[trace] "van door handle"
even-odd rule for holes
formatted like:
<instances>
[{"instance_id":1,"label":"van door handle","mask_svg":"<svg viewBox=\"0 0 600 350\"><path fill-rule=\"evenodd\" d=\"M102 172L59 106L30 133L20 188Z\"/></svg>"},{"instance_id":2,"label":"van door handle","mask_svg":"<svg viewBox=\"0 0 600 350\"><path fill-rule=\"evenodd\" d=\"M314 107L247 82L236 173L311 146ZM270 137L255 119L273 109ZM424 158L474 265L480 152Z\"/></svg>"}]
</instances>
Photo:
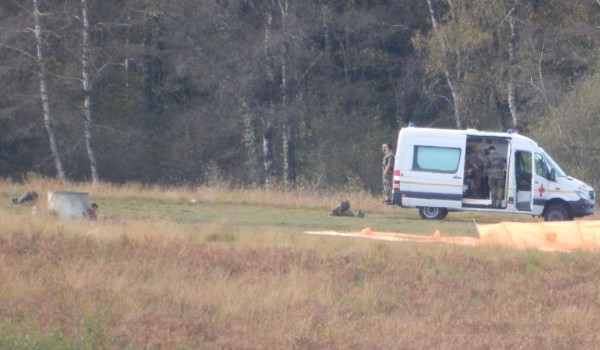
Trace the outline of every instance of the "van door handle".
<instances>
[{"instance_id":1,"label":"van door handle","mask_svg":"<svg viewBox=\"0 0 600 350\"><path fill-rule=\"evenodd\" d=\"M460 179L463 177L458 176L454 176L453 179Z\"/></svg>"}]
</instances>

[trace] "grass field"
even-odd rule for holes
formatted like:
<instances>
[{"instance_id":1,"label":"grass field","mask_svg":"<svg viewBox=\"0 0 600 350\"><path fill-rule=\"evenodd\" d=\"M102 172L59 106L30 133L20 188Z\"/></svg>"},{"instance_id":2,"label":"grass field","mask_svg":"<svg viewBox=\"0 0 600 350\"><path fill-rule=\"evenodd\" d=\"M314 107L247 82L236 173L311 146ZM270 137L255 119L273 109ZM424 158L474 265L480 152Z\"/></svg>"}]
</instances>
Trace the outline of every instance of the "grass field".
<instances>
[{"instance_id":1,"label":"grass field","mask_svg":"<svg viewBox=\"0 0 600 350\"><path fill-rule=\"evenodd\" d=\"M431 234L438 229L445 235L476 235L474 222L538 221L532 217L473 213L450 213L445 221L422 221L415 210L380 205L379 200L363 192L320 194L302 191L229 190L223 188L163 189L132 184L122 186L70 184L61 189L87 191L100 208L98 221L61 222L41 205L33 216L31 206L12 206L9 199L31 188L42 194L56 187L50 180L34 180L24 185L0 181L0 348L21 349L432 349L592 349L600 343L600 264L597 253L547 253L536 251L517 251L496 247L466 247L437 244L404 243L305 235L308 230L359 231L367 226L379 231ZM362 209L367 213L365 218L331 217L327 213L343 199L348 197L354 210Z\"/></svg>"}]
</instances>

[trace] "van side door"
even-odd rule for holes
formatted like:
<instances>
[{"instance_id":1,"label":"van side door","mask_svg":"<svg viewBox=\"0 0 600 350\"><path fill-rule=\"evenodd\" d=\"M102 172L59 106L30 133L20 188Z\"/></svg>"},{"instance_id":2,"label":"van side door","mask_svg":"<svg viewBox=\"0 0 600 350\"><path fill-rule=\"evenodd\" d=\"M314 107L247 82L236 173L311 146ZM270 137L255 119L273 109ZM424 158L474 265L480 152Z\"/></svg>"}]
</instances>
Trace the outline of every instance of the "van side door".
<instances>
[{"instance_id":1,"label":"van side door","mask_svg":"<svg viewBox=\"0 0 600 350\"><path fill-rule=\"evenodd\" d=\"M550 196L550 194L554 188L550 168L542 154L536 152L534 155L534 173L533 196L533 212L537 214L542 213L545 205Z\"/></svg>"},{"instance_id":2,"label":"van side door","mask_svg":"<svg viewBox=\"0 0 600 350\"><path fill-rule=\"evenodd\" d=\"M534 166L533 161L532 152L525 150L517 150L514 154L514 165L516 193L516 201L515 206L518 211L531 211L532 199L533 191L532 193L533 177L534 171L532 170Z\"/></svg>"}]
</instances>

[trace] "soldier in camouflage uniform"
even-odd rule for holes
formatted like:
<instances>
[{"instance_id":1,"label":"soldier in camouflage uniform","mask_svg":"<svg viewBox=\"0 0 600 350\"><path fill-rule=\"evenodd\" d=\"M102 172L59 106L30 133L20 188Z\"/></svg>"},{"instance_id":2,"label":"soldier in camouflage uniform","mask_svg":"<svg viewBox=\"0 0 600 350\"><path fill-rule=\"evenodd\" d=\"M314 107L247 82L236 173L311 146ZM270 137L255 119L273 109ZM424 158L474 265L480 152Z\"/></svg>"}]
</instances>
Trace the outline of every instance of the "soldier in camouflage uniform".
<instances>
[{"instance_id":1,"label":"soldier in camouflage uniform","mask_svg":"<svg viewBox=\"0 0 600 350\"><path fill-rule=\"evenodd\" d=\"M38 194L36 191L30 190L31 191L27 191L20 196L21 197L12 198L12 203L15 204L33 203L34 204L37 202L38 198Z\"/></svg>"},{"instance_id":2,"label":"soldier in camouflage uniform","mask_svg":"<svg viewBox=\"0 0 600 350\"><path fill-rule=\"evenodd\" d=\"M506 169L507 164L505 159L497 153L494 146L490 146L488 149L488 155L484 165L484 172L487 176L492 198L492 205L496 207L501 207L504 196Z\"/></svg>"},{"instance_id":3,"label":"soldier in camouflage uniform","mask_svg":"<svg viewBox=\"0 0 600 350\"><path fill-rule=\"evenodd\" d=\"M467 148L467 154L465 162L465 182L468 186L469 191L467 195L471 198L481 198L482 193L481 192L482 188L481 188L484 166L484 162L477 154L477 146L473 144L469 144Z\"/></svg>"},{"instance_id":4,"label":"soldier in camouflage uniform","mask_svg":"<svg viewBox=\"0 0 600 350\"><path fill-rule=\"evenodd\" d=\"M365 212L361 210L359 210L356 214L356 216L350 209L350 203L348 200L344 200L339 204L341 205L335 208L331 211L330 216L340 216L357 217L362 218L365 216Z\"/></svg>"},{"instance_id":5,"label":"soldier in camouflage uniform","mask_svg":"<svg viewBox=\"0 0 600 350\"><path fill-rule=\"evenodd\" d=\"M392 187L394 164L394 155L392 151L389 143L384 143L382 146L382 150L384 154L382 165L382 176L384 199L384 203L392 203Z\"/></svg>"}]
</instances>

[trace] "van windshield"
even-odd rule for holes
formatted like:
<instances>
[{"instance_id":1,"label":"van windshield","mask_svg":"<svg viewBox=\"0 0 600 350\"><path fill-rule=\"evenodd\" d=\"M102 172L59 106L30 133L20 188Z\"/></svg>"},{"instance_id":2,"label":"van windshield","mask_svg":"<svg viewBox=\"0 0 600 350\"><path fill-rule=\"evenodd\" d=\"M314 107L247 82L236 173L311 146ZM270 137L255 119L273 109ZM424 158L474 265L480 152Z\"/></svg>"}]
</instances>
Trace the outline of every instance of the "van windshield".
<instances>
[{"instance_id":1,"label":"van windshield","mask_svg":"<svg viewBox=\"0 0 600 350\"><path fill-rule=\"evenodd\" d=\"M544 151L543 155L550 168L555 170L555 176L558 177L563 177L567 176L566 174L554 160Z\"/></svg>"}]
</instances>

